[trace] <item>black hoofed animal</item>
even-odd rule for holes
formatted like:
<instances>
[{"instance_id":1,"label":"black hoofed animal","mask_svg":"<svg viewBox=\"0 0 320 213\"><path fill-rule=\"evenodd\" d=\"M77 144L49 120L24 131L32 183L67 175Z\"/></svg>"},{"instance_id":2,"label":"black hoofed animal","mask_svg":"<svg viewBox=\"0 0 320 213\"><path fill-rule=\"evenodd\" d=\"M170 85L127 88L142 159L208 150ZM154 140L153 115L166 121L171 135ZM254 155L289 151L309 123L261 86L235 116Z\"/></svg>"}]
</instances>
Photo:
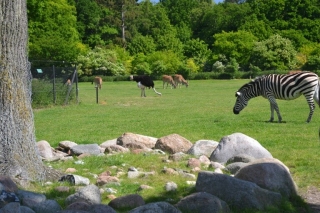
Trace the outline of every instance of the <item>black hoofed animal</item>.
<instances>
[{"instance_id":1,"label":"black hoofed animal","mask_svg":"<svg viewBox=\"0 0 320 213\"><path fill-rule=\"evenodd\" d=\"M131 75L130 78L130 80L136 81L139 84L137 85L141 90L141 97L146 97L145 90L146 87L150 89L151 87L154 91L154 92L161 96L162 94L156 91L156 89L154 87L154 83L150 76L146 75L141 75L135 76Z\"/></svg>"}]
</instances>

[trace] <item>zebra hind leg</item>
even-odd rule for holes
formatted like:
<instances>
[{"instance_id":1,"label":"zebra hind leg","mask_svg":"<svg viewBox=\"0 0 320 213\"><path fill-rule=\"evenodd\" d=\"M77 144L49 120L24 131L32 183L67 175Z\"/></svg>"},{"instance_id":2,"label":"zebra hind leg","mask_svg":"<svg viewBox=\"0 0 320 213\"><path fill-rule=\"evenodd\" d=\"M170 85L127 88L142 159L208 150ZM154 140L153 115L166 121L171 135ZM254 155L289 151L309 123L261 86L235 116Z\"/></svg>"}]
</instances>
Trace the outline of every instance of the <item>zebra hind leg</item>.
<instances>
[{"instance_id":1,"label":"zebra hind leg","mask_svg":"<svg viewBox=\"0 0 320 213\"><path fill-rule=\"evenodd\" d=\"M310 110L310 112L307 120L306 123L309 123L311 120L314 112L315 106L314 102L313 104L313 99L311 103L309 102L308 102Z\"/></svg>"}]
</instances>

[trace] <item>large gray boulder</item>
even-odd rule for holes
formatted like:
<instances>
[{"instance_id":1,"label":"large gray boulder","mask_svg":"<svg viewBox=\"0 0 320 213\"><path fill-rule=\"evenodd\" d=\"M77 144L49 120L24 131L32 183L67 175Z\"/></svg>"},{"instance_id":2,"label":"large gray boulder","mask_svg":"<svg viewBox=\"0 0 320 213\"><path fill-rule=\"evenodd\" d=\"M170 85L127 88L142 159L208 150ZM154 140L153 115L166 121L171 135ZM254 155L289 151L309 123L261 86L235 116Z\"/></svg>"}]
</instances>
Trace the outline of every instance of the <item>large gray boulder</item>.
<instances>
[{"instance_id":1,"label":"large gray boulder","mask_svg":"<svg viewBox=\"0 0 320 213\"><path fill-rule=\"evenodd\" d=\"M134 209L129 211L128 213L165 213L180 213L182 212L169 203L165 202L154 202L156 203L151 203L135 208Z\"/></svg>"},{"instance_id":2,"label":"large gray boulder","mask_svg":"<svg viewBox=\"0 0 320 213\"><path fill-rule=\"evenodd\" d=\"M197 192L199 193L194 193L185 197L178 202L175 206L183 212L189 212L206 213L210 212L211 213L229 213L230 211L229 207L226 202L225 202L221 200L217 197L211 194L204 192Z\"/></svg>"},{"instance_id":3,"label":"large gray boulder","mask_svg":"<svg viewBox=\"0 0 320 213\"><path fill-rule=\"evenodd\" d=\"M125 209L132 209L141 206L145 204L145 202L141 196L137 194L130 194L120 197L116 198L110 201L108 205L114 209L118 210Z\"/></svg>"},{"instance_id":4,"label":"large gray boulder","mask_svg":"<svg viewBox=\"0 0 320 213\"><path fill-rule=\"evenodd\" d=\"M68 150L69 152L70 148L76 145L78 145L78 144L72 141L64 140L65 141L60 141L59 144L59 148L67 152Z\"/></svg>"},{"instance_id":5,"label":"large gray boulder","mask_svg":"<svg viewBox=\"0 0 320 213\"><path fill-rule=\"evenodd\" d=\"M102 204L98 204L96 205L92 205L89 212L92 213L117 213L113 208L107 205Z\"/></svg>"},{"instance_id":6,"label":"large gray boulder","mask_svg":"<svg viewBox=\"0 0 320 213\"><path fill-rule=\"evenodd\" d=\"M291 176L291 175L287 167L277 159L259 159L255 161L250 163L249 163L238 171L235 175L236 179L237 178L255 183L262 188L277 192L280 192L283 196L288 198L297 195L297 187Z\"/></svg>"},{"instance_id":7,"label":"large gray boulder","mask_svg":"<svg viewBox=\"0 0 320 213\"><path fill-rule=\"evenodd\" d=\"M71 195L68 196L65 201L66 205L69 205L75 202L85 202L89 204L101 204L101 196L100 191L98 187L94 185L88 185L88 186L81 188L75 193Z\"/></svg>"},{"instance_id":8,"label":"large gray boulder","mask_svg":"<svg viewBox=\"0 0 320 213\"><path fill-rule=\"evenodd\" d=\"M260 143L254 139L241 133L235 133L228 136L223 137L220 141L218 146L212 153L210 157L210 161L215 161L221 163L226 163L229 159L235 157L233 156L237 156L245 154L245 155L253 157L257 159L264 158L272 158L272 156L270 152L263 147L262 147Z\"/></svg>"},{"instance_id":9,"label":"large gray boulder","mask_svg":"<svg viewBox=\"0 0 320 213\"><path fill-rule=\"evenodd\" d=\"M20 203L25 206L29 207L33 209L33 208L46 200L46 196L42 194L23 190L18 190L17 195L20 200Z\"/></svg>"},{"instance_id":10,"label":"large gray boulder","mask_svg":"<svg viewBox=\"0 0 320 213\"><path fill-rule=\"evenodd\" d=\"M13 213L20 212L20 206L19 202L12 202L5 205L5 206L0 209L0 213Z\"/></svg>"},{"instance_id":11,"label":"large gray boulder","mask_svg":"<svg viewBox=\"0 0 320 213\"><path fill-rule=\"evenodd\" d=\"M190 141L183 137L177 134L169 134L171 135L164 136L158 139L155 145L155 148L166 152L172 154L180 152L186 153L192 146L193 145Z\"/></svg>"},{"instance_id":12,"label":"large gray boulder","mask_svg":"<svg viewBox=\"0 0 320 213\"><path fill-rule=\"evenodd\" d=\"M227 175L211 172L205 171L198 174L198 178L196 182L196 191L201 192L206 192L216 196L230 205L240 210L249 209L264 210L270 206L275 206L280 204L282 198L281 194L264 189L260 187L254 183L247 181L242 180Z\"/></svg>"},{"instance_id":13,"label":"large gray boulder","mask_svg":"<svg viewBox=\"0 0 320 213\"><path fill-rule=\"evenodd\" d=\"M118 145L131 149L139 149L150 148L154 148L157 138L146 136L138 134L131 133L127 132L128 133L125 133L117 139L117 145Z\"/></svg>"},{"instance_id":14,"label":"large gray boulder","mask_svg":"<svg viewBox=\"0 0 320 213\"><path fill-rule=\"evenodd\" d=\"M83 144L79 145L76 145L71 147L70 150L72 155L78 155L76 156L83 154L98 155L102 152L100 152L100 146L99 148L98 144Z\"/></svg>"},{"instance_id":15,"label":"large gray boulder","mask_svg":"<svg viewBox=\"0 0 320 213\"><path fill-rule=\"evenodd\" d=\"M51 213L55 213L63 209L61 207L57 202L58 201L53 200L49 200L51 199L47 200L34 207L33 210L38 213L39 212Z\"/></svg>"},{"instance_id":16,"label":"large gray boulder","mask_svg":"<svg viewBox=\"0 0 320 213\"><path fill-rule=\"evenodd\" d=\"M218 142L211 140L199 140L195 142L193 146L189 149L187 153L193 155L197 156L198 157L204 155L208 157L210 157L210 156L214 150L219 144Z\"/></svg>"},{"instance_id":17,"label":"large gray boulder","mask_svg":"<svg viewBox=\"0 0 320 213\"><path fill-rule=\"evenodd\" d=\"M117 145L117 139L111 139L113 140L108 140L100 144L100 147L105 148L112 145Z\"/></svg>"},{"instance_id":18,"label":"large gray boulder","mask_svg":"<svg viewBox=\"0 0 320 213\"><path fill-rule=\"evenodd\" d=\"M46 141L44 140L42 140L36 143L39 153L40 156L45 159L49 159L53 158L54 155L53 152L51 145Z\"/></svg>"}]
</instances>

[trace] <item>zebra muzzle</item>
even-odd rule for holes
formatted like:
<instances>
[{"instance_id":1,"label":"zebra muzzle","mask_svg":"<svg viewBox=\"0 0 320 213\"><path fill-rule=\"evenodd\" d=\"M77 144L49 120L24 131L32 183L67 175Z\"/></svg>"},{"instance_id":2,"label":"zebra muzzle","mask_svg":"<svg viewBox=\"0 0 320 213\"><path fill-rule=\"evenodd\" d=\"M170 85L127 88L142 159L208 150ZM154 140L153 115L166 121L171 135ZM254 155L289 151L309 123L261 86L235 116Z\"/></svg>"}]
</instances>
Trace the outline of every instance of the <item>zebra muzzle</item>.
<instances>
[{"instance_id":1,"label":"zebra muzzle","mask_svg":"<svg viewBox=\"0 0 320 213\"><path fill-rule=\"evenodd\" d=\"M235 107L233 110L234 115L235 114L239 114L240 111L235 110Z\"/></svg>"}]
</instances>

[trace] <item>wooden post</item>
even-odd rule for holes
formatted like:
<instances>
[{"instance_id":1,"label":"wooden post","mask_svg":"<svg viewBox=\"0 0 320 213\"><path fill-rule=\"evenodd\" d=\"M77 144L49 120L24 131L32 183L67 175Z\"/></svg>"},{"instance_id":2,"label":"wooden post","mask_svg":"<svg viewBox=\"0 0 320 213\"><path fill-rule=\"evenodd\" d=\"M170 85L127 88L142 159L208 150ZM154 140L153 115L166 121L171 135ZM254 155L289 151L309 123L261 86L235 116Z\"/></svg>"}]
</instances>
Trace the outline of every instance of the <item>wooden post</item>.
<instances>
[{"instance_id":1,"label":"wooden post","mask_svg":"<svg viewBox=\"0 0 320 213\"><path fill-rule=\"evenodd\" d=\"M96 102L98 105L98 85L95 86L96 90Z\"/></svg>"},{"instance_id":2,"label":"wooden post","mask_svg":"<svg viewBox=\"0 0 320 213\"><path fill-rule=\"evenodd\" d=\"M56 78L55 74L56 76L55 71L55 67L54 64L52 68L53 70L53 101L55 105L56 103L56 88L55 90L56 85L54 84L56 84L55 79L56 81L55 76Z\"/></svg>"}]
</instances>

